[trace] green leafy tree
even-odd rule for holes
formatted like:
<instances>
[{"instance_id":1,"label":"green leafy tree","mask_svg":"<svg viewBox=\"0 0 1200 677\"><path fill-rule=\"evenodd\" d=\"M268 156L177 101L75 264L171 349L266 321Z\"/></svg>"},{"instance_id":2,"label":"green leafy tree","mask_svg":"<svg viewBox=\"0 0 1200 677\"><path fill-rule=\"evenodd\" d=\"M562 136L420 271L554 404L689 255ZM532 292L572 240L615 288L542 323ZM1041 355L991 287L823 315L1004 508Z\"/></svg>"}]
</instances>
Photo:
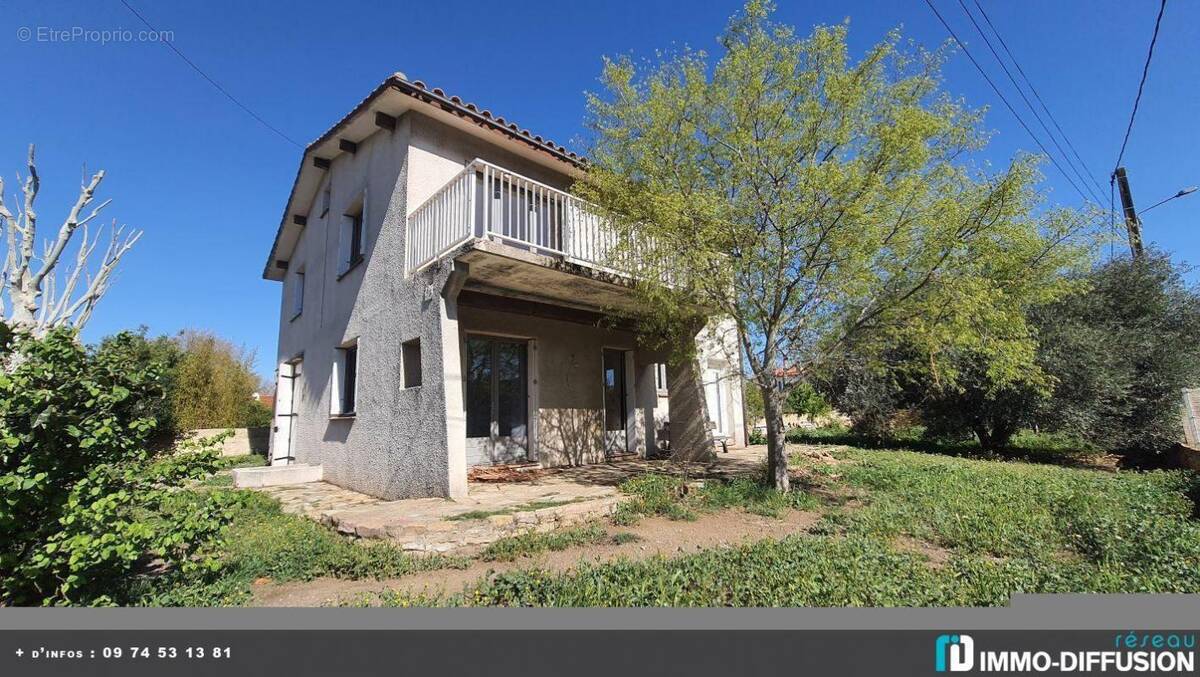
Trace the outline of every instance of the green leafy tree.
<instances>
[{"instance_id":1,"label":"green leafy tree","mask_svg":"<svg viewBox=\"0 0 1200 677\"><path fill-rule=\"evenodd\" d=\"M742 384L743 394L743 398L746 416L752 424L764 416L765 410L761 390L757 388L753 381L744 378Z\"/></svg>"},{"instance_id":2,"label":"green leafy tree","mask_svg":"<svg viewBox=\"0 0 1200 677\"><path fill-rule=\"evenodd\" d=\"M0 605L104 604L121 602L120 592L140 562L156 557L168 566L184 570L212 563L196 555L198 546L217 534L227 516L216 498L185 500L177 490L183 483L213 472L218 454L212 441L190 443L176 453L155 455L145 445L156 424L146 404L163 396L158 371L129 364L123 357L135 349L133 334L112 337L105 350L87 350L78 343L72 329L52 329L41 339L24 334L8 338L0 348L0 359L9 362L14 353L21 356L8 372L0 373L0 574Z\"/></svg>"},{"instance_id":3,"label":"green leafy tree","mask_svg":"<svg viewBox=\"0 0 1200 677\"><path fill-rule=\"evenodd\" d=\"M1023 311L1031 301L1050 301L1064 291L1056 273L1084 257L1076 239L1088 221L1075 212L1051 211L1036 217L1042 201L1035 189L1037 160L1022 156L994 174L971 168L966 159L986 144L980 114L941 92L942 53L903 46L895 31L854 63L848 53L845 26L818 27L806 38L771 20L769 4L753 0L719 38L722 54L712 63L704 52L686 51L642 68L626 58L606 62L602 77L606 92L588 97L593 166L577 189L599 206L617 232L617 256L640 264L638 292L651 312L641 319L646 334L677 339L698 325L697 315L716 314L733 318L749 371L762 394L768 427L768 472L776 488L788 489L779 369L792 369L803 380L852 341L885 345L903 339L930 354L949 346L985 351L995 378L1013 377L1031 365L1034 345Z\"/></svg>"},{"instance_id":4,"label":"green leafy tree","mask_svg":"<svg viewBox=\"0 0 1200 677\"><path fill-rule=\"evenodd\" d=\"M791 387L784 404L785 413L801 415L815 418L830 412L830 406L821 394L808 382L800 382Z\"/></svg>"},{"instance_id":5,"label":"green leafy tree","mask_svg":"<svg viewBox=\"0 0 1200 677\"><path fill-rule=\"evenodd\" d=\"M1036 414L1050 396L1052 386L1044 373L1032 368L1026 377L998 382L990 376L987 358L975 351L954 357L957 377L952 383L935 383L926 378L919 379L920 394L910 392L908 399L926 425L925 436L936 439L961 440L973 435L983 450L991 452L1006 448L1015 434L1023 427L1032 426L1036 421Z\"/></svg>"}]
</instances>

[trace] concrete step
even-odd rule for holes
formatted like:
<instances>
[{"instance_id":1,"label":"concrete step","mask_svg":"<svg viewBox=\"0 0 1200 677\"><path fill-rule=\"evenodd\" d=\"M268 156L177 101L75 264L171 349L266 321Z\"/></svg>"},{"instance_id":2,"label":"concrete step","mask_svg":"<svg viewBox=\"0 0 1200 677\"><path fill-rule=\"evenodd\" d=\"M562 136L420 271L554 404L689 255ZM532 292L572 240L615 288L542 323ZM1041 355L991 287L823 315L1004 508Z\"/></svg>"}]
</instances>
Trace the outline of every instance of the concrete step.
<instances>
[{"instance_id":1,"label":"concrete step","mask_svg":"<svg viewBox=\"0 0 1200 677\"><path fill-rule=\"evenodd\" d=\"M323 474L322 465L294 464L245 468L237 468L232 471L234 486L238 488L257 488L274 486L298 484L321 481Z\"/></svg>"}]
</instances>

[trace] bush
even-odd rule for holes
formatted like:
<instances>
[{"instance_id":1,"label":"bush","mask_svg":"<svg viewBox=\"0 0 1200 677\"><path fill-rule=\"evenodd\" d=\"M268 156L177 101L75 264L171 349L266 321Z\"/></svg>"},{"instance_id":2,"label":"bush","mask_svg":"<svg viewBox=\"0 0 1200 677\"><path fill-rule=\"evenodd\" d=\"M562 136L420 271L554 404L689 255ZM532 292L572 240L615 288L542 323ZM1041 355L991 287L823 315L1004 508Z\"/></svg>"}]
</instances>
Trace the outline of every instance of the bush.
<instances>
[{"instance_id":1,"label":"bush","mask_svg":"<svg viewBox=\"0 0 1200 677\"><path fill-rule=\"evenodd\" d=\"M990 373L989 360L974 353L943 358L953 362L958 376L953 384L939 384L928 378L923 379L922 388L926 394L913 402L925 427L925 436L932 440L960 442L974 437L984 452L995 452L1006 448L1020 429L1034 424L1036 413L1049 396L1049 388L1042 385L1043 375L1035 370L1018 379L999 382Z\"/></svg>"},{"instance_id":2,"label":"bush","mask_svg":"<svg viewBox=\"0 0 1200 677\"><path fill-rule=\"evenodd\" d=\"M0 359L8 368L0 374L0 572L0 605L105 604L119 603L122 580L152 557L167 567L186 570L209 566L212 560L195 556L199 545L217 534L227 516L219 500L184 500L177 488L212 472L219 454L211 440L187 444L178 454L154 455L145 446L156 425L150 414L163 394L161 373L154 368L131 364L123 358L136 349L133 335L115 336L104 350L86 350L71 331L59 329L40 339L23 336L12 337L0 346Z\"/></svg>"},{"instance_id":3,"label":"bush","mask_svg":"<svg viewBox=\"0 0 1200 677\"><path fill-rule=\"evenodd\" d=\"M146 371L157 374L161 395L142 399L138 404L141 408L138 416L153 419L156 423L153 438L157 446L169 446L180 432L169 395L174 391L176 371L184 354L176 341L166 336L160 336L152 339L147 337L147 328L143 326L135 332L125 331L102 339L97 349L98 356L105 360L125 364L129 369Z\"/></svg>"}]
</instances>

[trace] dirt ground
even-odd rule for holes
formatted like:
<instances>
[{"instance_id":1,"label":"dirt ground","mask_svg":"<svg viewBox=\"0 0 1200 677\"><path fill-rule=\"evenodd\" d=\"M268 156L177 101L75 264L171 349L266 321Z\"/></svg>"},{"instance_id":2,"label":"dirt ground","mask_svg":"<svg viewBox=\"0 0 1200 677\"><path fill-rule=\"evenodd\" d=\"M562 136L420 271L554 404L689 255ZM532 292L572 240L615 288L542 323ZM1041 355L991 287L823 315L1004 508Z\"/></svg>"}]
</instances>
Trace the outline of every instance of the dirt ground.
<instances>
[{"instance_id":1,"label":"dirt ground","mask_svg":"<svg viewBox=\"0 0 1200 677\"><path fill-rule=\"evenodd\" d=\"M453 594L491 574L519 568L539 568L552 571L566 571L583 561L603 562L621 558L639 561L656 555L676 556L701 550L740 544L768 538L779 538L807 531L821 517L819 512L789 511L779 518L755 515L739 510L727 510L716 513L702 515L695 521L675 521L661 517L647 518L628 528L605 524L608 534L631 533L639 539L622 544L606 543L579 546L556 552L547 552L509 562L487 562L476 559L466 570L446 569L417 573L397 579L355 581L327 578L310 581L278 584L270 583L255 586L253 604L257 606L280 607L300 607L333 605L387 590L432 594Z\"/></svg>"}]
</instances>

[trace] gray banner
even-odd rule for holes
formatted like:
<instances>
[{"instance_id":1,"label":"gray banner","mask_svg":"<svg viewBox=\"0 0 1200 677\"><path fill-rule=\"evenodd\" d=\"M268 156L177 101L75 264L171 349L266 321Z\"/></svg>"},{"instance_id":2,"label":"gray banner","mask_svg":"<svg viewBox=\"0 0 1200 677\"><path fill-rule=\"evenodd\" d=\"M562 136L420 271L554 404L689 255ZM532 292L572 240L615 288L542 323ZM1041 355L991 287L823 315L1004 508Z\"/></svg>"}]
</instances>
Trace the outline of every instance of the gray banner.
<instances>
[{"instance_id":1,"label":"gray banner","mask_svg":"<svg viewBox=\"0 0 1200 677\"><path fill-rule=\"evenodd\" d=\"M0 609L0 630L37 629L209 629L213 630L310 629L556 630L579 629L640 630L686 629L803 630L868 629L938 629L949 628L1069 630L1131 629L1170 629L1200 627L1200 595L1017 595L1006 608L902 608L880 609L809 608L781 609L258 609Z\"/></svg>"},{"instance_id":2,"label":"gray banner","mask_svg":"<svg viewBox=\"0 0 1200 677\"><path fill-rule=\"evenodd\" d=\"M757 675L933 675L949 673L1042 674L1120 673L1137 659L1157 673L1178 674L1194 669L1195 634L1189 630L1153 633L1102 631L917 631L729 630L582 631L472 630L346 630L334 631L224 630L181 630L9 631L0 633L0 675L118 675L125 677L176 675L341 675L487 675L497 677L629 677L635 675L686 675L690 677Z\"/></svg>"}]
</instances>

